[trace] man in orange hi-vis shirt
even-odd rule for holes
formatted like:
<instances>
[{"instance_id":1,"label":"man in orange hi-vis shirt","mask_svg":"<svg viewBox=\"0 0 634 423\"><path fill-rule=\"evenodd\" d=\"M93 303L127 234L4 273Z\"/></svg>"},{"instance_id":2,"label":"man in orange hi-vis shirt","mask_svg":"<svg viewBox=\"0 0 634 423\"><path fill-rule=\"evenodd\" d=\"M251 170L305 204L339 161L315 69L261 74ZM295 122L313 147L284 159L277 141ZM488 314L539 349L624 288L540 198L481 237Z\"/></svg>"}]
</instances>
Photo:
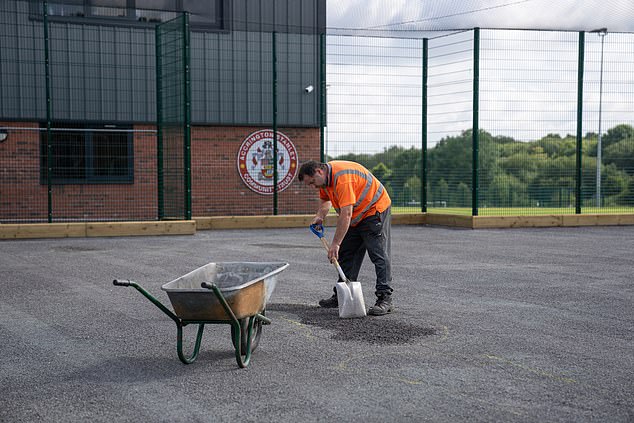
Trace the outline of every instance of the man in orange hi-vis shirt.
<instances>
[{"instance_id":1,"label":"man in orange hi-vis shirt","mask_svg":"<svg viewBox=\"0 0 634 423\"><path fill-rule=\"evenodd\" d=\"M310 161L303 163L299 170L298 178L305 184L319 189L320 203L312 223L320 226L332 206L338 213L336 230L328 254L329 259L337 259L348 279L356 282L366 251L375 267L376 275L376 304L368 310L368 314L378 316L392 312L391 259L390 229L391 225L391 200L385 188L369 170L357 163L335 160L327 163ZM330 298L319 301L320 306L328 308L338 307L337 292L333 287L334 295Z\"/></svg>"}]
</instances>

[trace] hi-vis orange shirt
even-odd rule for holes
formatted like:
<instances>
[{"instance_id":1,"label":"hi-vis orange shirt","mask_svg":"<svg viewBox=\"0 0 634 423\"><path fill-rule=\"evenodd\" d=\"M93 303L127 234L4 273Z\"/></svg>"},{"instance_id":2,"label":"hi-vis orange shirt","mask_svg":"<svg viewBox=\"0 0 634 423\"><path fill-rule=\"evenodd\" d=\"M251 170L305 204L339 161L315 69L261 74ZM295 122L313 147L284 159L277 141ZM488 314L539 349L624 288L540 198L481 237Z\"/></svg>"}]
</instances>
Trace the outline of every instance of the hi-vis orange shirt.
<instances>
[{"instance_id":1,"label":"hi-vis orange shirt","mask_svg":"<svg viewBox=\"0 0 634 423\"><path fill-rule=\"evenodd\" d=\"M342 207L353 205L351 226L355 226L363 219L376 213L385 211L391 204L391 200L385 188L366 168L355 162L334 160L327 163L326 187L320 189L320 198L325 201L330 201L338 214Z\"/></svg>"}]
</instances>

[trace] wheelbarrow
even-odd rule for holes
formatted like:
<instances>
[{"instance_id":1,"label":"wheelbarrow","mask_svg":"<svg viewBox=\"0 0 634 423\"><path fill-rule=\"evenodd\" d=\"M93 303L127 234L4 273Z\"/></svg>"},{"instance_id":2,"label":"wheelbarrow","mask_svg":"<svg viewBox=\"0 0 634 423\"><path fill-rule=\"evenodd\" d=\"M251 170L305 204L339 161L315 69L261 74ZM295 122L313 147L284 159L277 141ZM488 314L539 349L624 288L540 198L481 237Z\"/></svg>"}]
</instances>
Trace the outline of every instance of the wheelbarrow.
<instances>
[{"instance_id":1,"label":"wheelbarrow","mask_svg":"<svg viewBox=\"0 0 634 423\"><path fill-rule=\"evenodd\" d=\"M177 329L177 350L179 359L186 364L193 363L198 356L205 324L231 324L232 341L235 351L235 356L239 367L244 368L249 364L252 353L259 343L263 325L272 323L265 315L266 305L277 283L277 275L289 266L289 263L275 262L224 262L222 263L209 263L160 287L166 292L174 310L173 312L137 283L132 281L115 279L112 284L119 286L132 286L148 299L176 323ZM191 324L198 324L198 329L192 354L188 356L183 352L183 327Z\"/></svg>"}]
</instances>

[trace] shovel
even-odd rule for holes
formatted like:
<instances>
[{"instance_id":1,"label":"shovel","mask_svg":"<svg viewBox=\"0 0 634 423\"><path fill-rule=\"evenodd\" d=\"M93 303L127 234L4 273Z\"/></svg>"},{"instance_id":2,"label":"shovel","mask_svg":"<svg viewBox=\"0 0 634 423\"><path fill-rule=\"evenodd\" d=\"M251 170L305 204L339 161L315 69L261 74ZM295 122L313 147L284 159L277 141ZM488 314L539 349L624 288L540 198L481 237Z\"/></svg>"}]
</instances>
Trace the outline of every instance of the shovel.
<instances>
[{"instance_id":1,"label":"shovel","mask_svg":"<svg viewBox=\"0 0 634 423\"><path fill-rule=\"evenodd\" d=\"M351 318L366 317L366 312L362 289L360 282L355 282L351 281L346 277L337 260L333 258L332 263L337 270L340 277L344 282L340 282L336 283L336 289L338 301L339 313L339 318ZM329 245L324 236L324 229L322 225L313 225L309 227L315 235L319 237L326 251L329 251Z\"/></svg>"}]
</instances>

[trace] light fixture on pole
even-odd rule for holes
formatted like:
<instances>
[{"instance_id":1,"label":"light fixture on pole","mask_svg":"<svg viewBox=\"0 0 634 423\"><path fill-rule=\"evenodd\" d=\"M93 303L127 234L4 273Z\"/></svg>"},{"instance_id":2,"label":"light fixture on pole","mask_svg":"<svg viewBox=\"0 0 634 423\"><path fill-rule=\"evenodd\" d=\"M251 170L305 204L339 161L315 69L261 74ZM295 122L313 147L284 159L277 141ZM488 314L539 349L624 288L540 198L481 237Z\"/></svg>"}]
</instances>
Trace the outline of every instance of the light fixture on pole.
<instances>
[{"instance_id":1,"label":"light fixture on pole","mask_svg":"<svg viewBox=\"0 0 634 423\"><path fill-rule=\"evenodd\" d=\"M600 74L599 93L598 140L597 143L597 154L596 159L597 163L596 176L596 207L601 208L601 176L602 154L602 94L603 70L604 37L607 35L607 28L601 28L589 32L598 34L601 38Z\"/></svg>"},{"instance_id":2,"label":"light fixture on pole","mask_svg":"<svg viewBox=\"0 0 634 423\"><path fill-rule=\"evenodd\" d=\"M4 142L7 139L8 135L8 131L5 129L0 129L0 143Z\"/></svg>"}]
</instances>

